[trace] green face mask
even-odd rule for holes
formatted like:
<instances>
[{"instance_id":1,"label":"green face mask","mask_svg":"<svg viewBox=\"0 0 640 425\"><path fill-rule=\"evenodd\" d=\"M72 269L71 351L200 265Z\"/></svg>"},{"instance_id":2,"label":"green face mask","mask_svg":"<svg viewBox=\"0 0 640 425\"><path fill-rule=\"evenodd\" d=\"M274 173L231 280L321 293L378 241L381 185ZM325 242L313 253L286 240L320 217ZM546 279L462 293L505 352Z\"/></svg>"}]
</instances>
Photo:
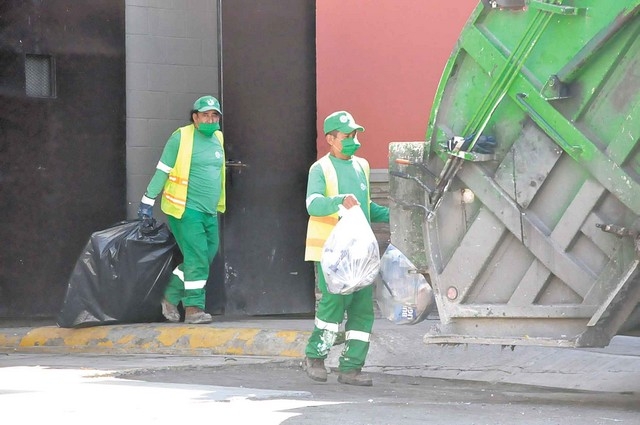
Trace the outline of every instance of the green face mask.
<instances>
[{"instance_id":1,"label":"green face mask","mask_svg":"<svg viewBox=\"0 0 640 425\"><path fill-rule=\"evenodd\" d=\"M342 140L342 146L341 153L344 155L348 156L352 156L359 148L361 146L359 142L356 138L346 138Z\"/></svg>"},{"instance_id":2,"label":"green face mask","mask_svg":"<svg viewBox=\"0 0 640 425\"><path fill-rule=\"evenodd\" d=\"M204 122L199 124L198 129L202 134L208 137L211 137L214 133L216 131L220 129L220 127L219 123L215 122L216 123L204 123Z\"/></svg>"}]
</instances>

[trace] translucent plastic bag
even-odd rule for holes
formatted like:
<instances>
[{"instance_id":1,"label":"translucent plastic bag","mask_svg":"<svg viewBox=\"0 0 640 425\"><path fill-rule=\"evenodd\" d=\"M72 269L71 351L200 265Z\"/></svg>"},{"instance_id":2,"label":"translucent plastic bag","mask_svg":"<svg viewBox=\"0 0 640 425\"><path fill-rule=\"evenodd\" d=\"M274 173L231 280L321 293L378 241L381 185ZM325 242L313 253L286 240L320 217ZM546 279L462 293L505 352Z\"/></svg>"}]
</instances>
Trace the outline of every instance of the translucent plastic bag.
<instances>
[{"instance_id":1,"label":"translucent plastic bag","mask_svg":"<svg viewBox=\"0 0 640 425\"><path fill-rule=\"evenodd\" d=\"M380 277L376 290L376 300L383 315L389 320L396 324L415 324L423 321L434 307L435 302L431 286L422 274L415 272L416 268L408 258L394 246L390 244L381 258Z\"/></svg>"},{"instance_id":2,"label":"translucent plastic bag","mask_svg":"<svg viewBox=\"0 0 640 425\"><path fill-rule=\"evenodd\" d=\"M369 223L360 207L354 207L344 210L342 217L332 231L323 248L321 263L328 291L335 294L350 294L373 283L379 272L380 264L379 246Z\"/></svg>"}]
</instances>

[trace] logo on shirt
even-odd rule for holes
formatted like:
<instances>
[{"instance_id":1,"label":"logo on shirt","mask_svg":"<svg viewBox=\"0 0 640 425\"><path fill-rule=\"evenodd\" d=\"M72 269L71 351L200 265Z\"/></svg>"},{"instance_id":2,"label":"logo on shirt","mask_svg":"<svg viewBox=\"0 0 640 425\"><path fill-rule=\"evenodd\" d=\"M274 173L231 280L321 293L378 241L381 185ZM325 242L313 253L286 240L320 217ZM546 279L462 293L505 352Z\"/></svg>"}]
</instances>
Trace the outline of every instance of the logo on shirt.
<instances>
[{"instance_id":1,"label":"logo on shirt","mask_svg":"<svg viewBox=\"0 0 640 425\"><path fill-rule=\"evenodd\" d=\"M366 189L366 185L363 183L362 182L360 186L362 191L365 191Z\"/></svg>"},{"instance_id":2,"label":"logo on shirt","mask_svg":"<svg viewBox=\"0 0 640 425\"><path fill-rule=\"evenodd\" d=\"M215 157L218 159L222 158L220 157L222 156L220 152L215 152Z\"/></svg>"}]
</instances>

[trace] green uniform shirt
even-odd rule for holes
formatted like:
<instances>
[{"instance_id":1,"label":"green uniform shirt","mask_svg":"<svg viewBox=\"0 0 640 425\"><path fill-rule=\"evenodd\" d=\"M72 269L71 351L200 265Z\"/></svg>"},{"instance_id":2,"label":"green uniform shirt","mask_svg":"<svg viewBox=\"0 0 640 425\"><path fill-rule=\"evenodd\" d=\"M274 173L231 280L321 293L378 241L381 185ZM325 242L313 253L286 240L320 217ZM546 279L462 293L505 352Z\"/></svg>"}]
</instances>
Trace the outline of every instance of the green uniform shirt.
<instances>
[{"instance_id":1,"label":"green uniform shirt","mask_svg":"<svg viewBox=\"0 0 640 425\"><path fill-rule=\"evenodd\" d=\"M186 208L208 213L215 214L221 193L222 187L223 151L222 145L216 136L207 137L195 129L187 195ZM159 161L172 169L175 164L180 143L180 131L175 131L168 140ZM169 174L157 169L146 191L146 197L155 198L161 193Z\"/></svg>"},{"instance_id":2,"label":"green uniform shirt","mask_svg":"<svg viewBox=\"0 0 640 425\"><path fill-rule=\"evenodd\" d=\"M330 154L329 157L336 171L339 195L332 197L325 197L326 182L322 168L319 163L315 163L311 168L309 173L306 199L315 194L323 195L321 197L317 197L308 205L307 209L309 214L315 216L326 216L338 212L339 206L347 194L353 194L358 200L365 215L370 222L389 222L389 209L374 202L370 202L369 207L367 207L369 184L367 177L363 169L351 159L345 160L339 159Z\"/></svg>"}]
</instances>

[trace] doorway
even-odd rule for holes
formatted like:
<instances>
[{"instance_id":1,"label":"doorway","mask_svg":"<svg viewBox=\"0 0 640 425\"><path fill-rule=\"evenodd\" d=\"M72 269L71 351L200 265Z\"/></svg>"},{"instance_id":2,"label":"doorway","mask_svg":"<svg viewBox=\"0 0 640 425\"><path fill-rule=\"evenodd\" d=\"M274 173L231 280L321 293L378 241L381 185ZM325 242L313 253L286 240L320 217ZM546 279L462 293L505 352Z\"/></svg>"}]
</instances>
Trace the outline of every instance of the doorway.
<instances>
[{"instance_id":1,"label":"doorway","mask_svg":"<svg viewBox=\"0 0 640 425\"><path fill-rule=\"evenodd\" d=\"M304 261L304 245L308 215L304 206L308 168L316 158L315 1L307 0L239 0L227 1L221 0L222 99L225 148L229 164L227 172L227 210L223 218L222 252L225 289L225 315L240 315L314 314L314 276L312 264Z\"/></svg>"}]
</instances>

